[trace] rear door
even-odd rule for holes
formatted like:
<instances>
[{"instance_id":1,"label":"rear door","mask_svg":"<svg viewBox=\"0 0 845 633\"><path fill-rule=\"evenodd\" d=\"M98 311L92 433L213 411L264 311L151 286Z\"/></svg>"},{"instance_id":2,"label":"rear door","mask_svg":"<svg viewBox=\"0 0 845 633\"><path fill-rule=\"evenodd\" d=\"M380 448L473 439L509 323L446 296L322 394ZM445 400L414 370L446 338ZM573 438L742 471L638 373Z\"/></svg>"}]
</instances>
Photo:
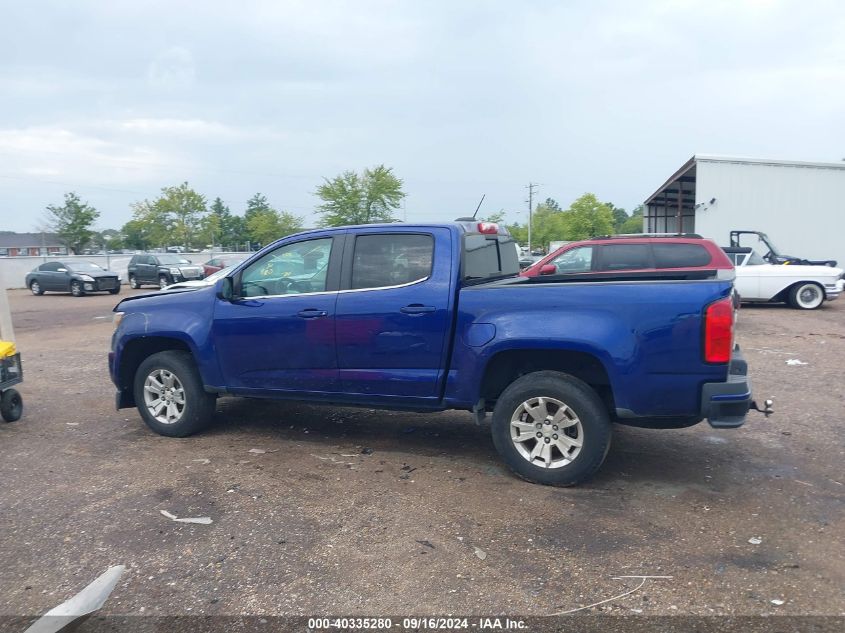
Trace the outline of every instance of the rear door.
<instances>
[{"instance_id":1,"label":"rear door","mask_svg":"<svg viewBox=\"0 0 845 633\"><path fill-rule=\"evenodd\" d=\"M360 394L370 401L382 398L437 399L444 372L444 360L450 333L452 252L451 233L445 228L427 227L420 230L403 230L365 229L348 235L340 290L337 303L337 353L341 390L348 394Z\"/></svg>"},{"instance_id":2,"label":"rear door","mask_svg":"<svg viewBox=\"0 0 845 633\"><path fill-rule=\"evenodd\" d=\"M157 259L153 256L146 255L139 258L136 273L139 280L142 280L147 283L158 281L157 270Z\"/></svg>"}]
</instances>

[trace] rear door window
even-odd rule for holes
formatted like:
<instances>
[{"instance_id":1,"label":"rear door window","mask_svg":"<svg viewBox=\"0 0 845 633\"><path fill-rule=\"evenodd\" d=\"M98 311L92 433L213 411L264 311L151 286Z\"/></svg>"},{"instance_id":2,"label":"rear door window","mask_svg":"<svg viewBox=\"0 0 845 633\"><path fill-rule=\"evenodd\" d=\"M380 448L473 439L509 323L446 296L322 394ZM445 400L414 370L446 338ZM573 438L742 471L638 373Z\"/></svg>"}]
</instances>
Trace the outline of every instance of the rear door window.
<instances>
[{"instance_id":1,"label":"rear door window","mask_svg":"<svg viewBox=\"0 0 845 633\"><path fill-rule=\"evenodd\" d=\"M654 243L652 246L656 268L660 269L673 268L701 267L710 264L712 258L709 252L704 246L697 244L671 243Z\"/></svg>"},{"instance_id":2,"label":"rear door window","mask_svg":"<svg viewBox=\"0 0 845 633\"><path fill-rule=\"evenodd\" d=\"M651 250L649 244L608 244L599 247L601 251L600 268L603 271L613 271L636 270L648 269L653 267L652 262Z\"/></svg>"},{"instance_id":3,"label":"rear door window","mask_svg":"<svg viewBox=\"0 0 845 633\"><path fill-rule=\"evenodd\" d=\"M351 289L361 289L387 287L407 284L423 280L430 276L432 267L434 243L432 235L427 234L375 234L371 235L358 235L355 240L351 277Z\"/></svg>"}]
</instances>

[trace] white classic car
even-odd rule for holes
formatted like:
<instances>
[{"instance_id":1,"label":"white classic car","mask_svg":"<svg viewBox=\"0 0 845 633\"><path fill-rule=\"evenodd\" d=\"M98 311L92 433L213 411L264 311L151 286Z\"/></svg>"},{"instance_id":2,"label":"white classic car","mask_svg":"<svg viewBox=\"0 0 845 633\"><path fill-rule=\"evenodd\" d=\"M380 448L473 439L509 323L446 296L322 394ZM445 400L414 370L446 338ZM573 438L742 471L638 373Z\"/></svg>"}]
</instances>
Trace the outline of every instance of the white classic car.
<instances>
[{"instance_id":1,"label":"white classic car","mask_svg":"<svg viewBox=\"0 0 845 633\"><path fill-rule=\"evenodd\" d=\"M729 258L733 261L736 269L735 288L742 302L785 302L797 309L815 309L821 306L825 300L835 300L843 290L843 269L819 265L781 265L769 264L751 248L733 247L724 249Z\"/></svg>"}]
</instances>

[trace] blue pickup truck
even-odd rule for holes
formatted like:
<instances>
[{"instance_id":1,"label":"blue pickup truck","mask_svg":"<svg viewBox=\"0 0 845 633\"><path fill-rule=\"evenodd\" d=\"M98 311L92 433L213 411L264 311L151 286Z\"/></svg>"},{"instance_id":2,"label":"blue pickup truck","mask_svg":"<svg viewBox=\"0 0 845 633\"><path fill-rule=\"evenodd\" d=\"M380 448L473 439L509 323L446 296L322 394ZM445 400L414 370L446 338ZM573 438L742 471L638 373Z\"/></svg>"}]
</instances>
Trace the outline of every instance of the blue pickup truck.
<instances>
[{"instance_id":1,"label":"blue pickup truck","mask_svg":"<svg viewBox=\"0 0 845 633\"><path fill-rule=\"evenodd\" d=\"M386 224L315 230L285 237L208 283L125 299L117 305L109 363L118 408L136 406L147 425L161 435L183 437L199 431L212 420L218 395L303 400L327 404L417 411L468 410L481 422L492 412L492 440L505 462L522 478L543 484L572 485L589 478L601 465L610 447L612 422L660 429L687 427L706 419L717 428L740 427L753 404L746 365L733 341L732 278L728 275L618 274L595 277L519 277L518 248L507 232L493 224L466 221L436 225Z\"/></svg>"}]
</instances>

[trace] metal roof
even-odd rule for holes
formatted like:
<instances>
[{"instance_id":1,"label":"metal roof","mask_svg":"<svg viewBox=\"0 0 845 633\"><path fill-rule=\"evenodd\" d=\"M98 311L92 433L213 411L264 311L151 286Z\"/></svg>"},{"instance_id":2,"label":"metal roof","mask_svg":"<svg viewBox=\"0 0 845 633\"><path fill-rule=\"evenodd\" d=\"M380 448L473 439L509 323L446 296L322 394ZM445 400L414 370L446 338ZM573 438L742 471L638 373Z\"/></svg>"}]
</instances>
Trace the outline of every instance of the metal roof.
<instances>
[{"instance_id":1,"label":"metal roof","mask_svg":"<svg viewBox=\"0 0 845 633\"><path fill-rule=\"evenodd\" d=\"M743 164L755 164L781 166L806 167L810 168L831 169L840 169L845 170L845 160L838 162L810 161L784 160L722 155L700 154L696 154L690 159L699 162L721 162Z\"/></svg>"},{"instance_id":2,"label":"metal roof","mask_svg":"<svg viewBox=\"0 0 845 633\"><path fill-rule=\"evenodd\" d=\"M694 183L696 175L695 168L698 162L703 162L774 166L806 168L845 170L845 161L839 162L801 161L758 158L725 155L703 154L695 154L646 199L645 204L647 205L654 202L656 197L662 193L671 185L680 181L682 192L672 190L665 193L680 194L691 193L692 187L684 187L684 183ZM684 200L684 204L689 204L690 200Z\"/></svg>"}]
</instances>

